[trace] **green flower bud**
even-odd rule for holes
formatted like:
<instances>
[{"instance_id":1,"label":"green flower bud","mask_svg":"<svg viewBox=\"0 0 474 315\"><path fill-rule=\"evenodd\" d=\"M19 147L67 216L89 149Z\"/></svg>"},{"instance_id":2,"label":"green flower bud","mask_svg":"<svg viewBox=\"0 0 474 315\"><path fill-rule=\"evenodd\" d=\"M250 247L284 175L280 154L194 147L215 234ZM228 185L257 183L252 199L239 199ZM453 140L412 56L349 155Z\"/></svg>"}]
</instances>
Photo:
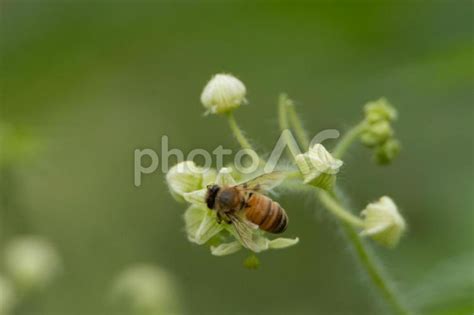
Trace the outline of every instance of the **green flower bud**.
<instances>
[{"instance_id":1,"label":"green flower bud","mask_svg":"<svg viewBox=\"0 0 474 315\"><path fill-rule=\"evenodd\" d=\"M112 288L112 297L121 310L129 309L136 314L180 314L178 303L177 291L173 277L166 271L154 265L143 264L139 264L130 267L119 274Z\"/></svg>"},{"instance_id":2,"label":"green flower bud","mask_svg":"<svg viewBox=\"0 0 474 315\"><path fill-rule=\"evenodd\" d=\"M383 165L391 163L398 155L400 151L400 144L398 140L394 139L390 139L378 147L377 148L375 152L375 159L378 163Z\"/></svg>"},{"instance_id":3,"label":"green flower bud","mask_svg":"<svg viewBox=\"0 0 474 315\"><path fill-rule=\"evenodd\" d=\"M315 144L307 153L296 155L295 160L296 164L304 178L304 183L318 187L327 190L331 189L335 181L335 175L343 163L341 160L336 159L320 144Z\"/></svg>"},{"instance_id":4,"label":"green flower bud","mask_svg":"<svg viewBox=\"0 0 474 315\"><path fill-rule=\"evenodd\" d=\"M0 315L6 315L13 314L11 313L16 304L17 298L12 285L9 280L8 280L0 274Z\"/></svg>"},{"instance_id":5,"label":"green flower bud","mask_svg":"<svg viewBox=\"0 0 474 315\"><path fill-rule=\"evenodd\" d=\"M389 122L387 121L378 121L368 125L366 130L362 133L360 138L362 143L369 147L373 147L381 144L387 141L391 137L393 136L394 132Z\"/></svg>"},{"instance_id":6,"label":"green flower bud","mask_svg":"<svg viewBox=\"0 0 474 315\"><path fill-rule=\"evenodd\" d=\"M248 269L252 269L254 270L259 268L260 266L260 261L257 256L252 254L245 259L244 263L244 267Z\"/></svg>"},{"instance_id":7,"label":"green flower bud","mask_svg":"<svg viewBox=\"0 0 474 315\"><path fill-rule=\"evenodd\" d=\"M394 121L397 117L397 112L395 108L384 98L380 98L380 99L375 101L369 102L364 106L365 116L366 114L366 120L370 123L381 121Z\"/></svg>"},{"instance_id":8,"label":"green flower bud","mask_svg":"<svg viewBox=\"0 0 474 315\"><path fill-rule=\"evenodd\" d=\"M201 95L201 101L203 105L207 110L207 113L218 114L223 114L232 111L237 108L242 104L246 103L246 89L243 83L238 79L232 75L228 74L215 74L205 87Z\"/></svg>"},{"instance_id":9,"label":"green flower bud","mask_svg":"<svg viewBox=\"0 0 474 315\"><path fill-rule=\"evenodd\" d=\"M48 242L38 237L29 236L16 239L7 244L4 254L5 266L7 272L18 286L26 290L36 288L42 288L48 285L61 269L61 259L53 246Z\"/></svg>"},{"instance_id":10,"label":"green flower bud","mask_svg":"<svg viewBox=\"0 0 474 315\"><path fill-rule=\"evenodd\" d=\"M390 197L384 196L377 201L368 205L361 213L364 220L364 229L361 233L362 236L369 236L382 245L391 248L397 245L406 227L405 222L403 218L398 211L397 207Z\"/></svg>"}]
</instances>

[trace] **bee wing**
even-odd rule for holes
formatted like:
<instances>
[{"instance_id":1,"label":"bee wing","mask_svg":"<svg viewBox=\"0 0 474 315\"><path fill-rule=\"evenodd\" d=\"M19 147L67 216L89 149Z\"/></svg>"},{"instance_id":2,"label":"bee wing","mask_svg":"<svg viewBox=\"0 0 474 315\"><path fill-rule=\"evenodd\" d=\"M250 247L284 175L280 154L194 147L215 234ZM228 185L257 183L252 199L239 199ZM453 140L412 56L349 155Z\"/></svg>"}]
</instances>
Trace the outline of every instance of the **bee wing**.
<instances>
[{"instance_id":1,"label":"bee wing","mask_svg":"<svg viewBox=\"0 0 474 315\"><path fill-rule=\"evenodd\" d=\"M236 213L228 215L231 221L235 231L237 235L236 235L244 246L249 249L256 252L261 251L256 246L255 242L253 240L253 233L258 227L258 226L250 222L237 214Z\"/></svg>"},{"instance_id":2,"label":"bee wing","mask_svg":"<svg viewBox=\"0 0 474 315\"><path fill-rule=\"evenodd\" d=\"M273 188L281 184L285 177L285 173L280 171L276 171L264 174L256 177L246 182L237 185L248 190L252 190L258 192L271 190Z\"/></svg>"}]
</instances>

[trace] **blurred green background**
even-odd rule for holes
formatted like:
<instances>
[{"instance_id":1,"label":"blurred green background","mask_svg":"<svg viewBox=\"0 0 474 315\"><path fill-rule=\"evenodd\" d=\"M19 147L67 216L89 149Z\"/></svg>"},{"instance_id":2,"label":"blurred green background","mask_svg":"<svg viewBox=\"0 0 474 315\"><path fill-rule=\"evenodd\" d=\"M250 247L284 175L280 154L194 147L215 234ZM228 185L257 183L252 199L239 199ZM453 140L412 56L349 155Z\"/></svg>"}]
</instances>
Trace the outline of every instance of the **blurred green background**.
<instances>
[{"instance_id":1,"label":"blurred green background","mask_svg":"<svg viewBox=\"0 0 474 315\"><path fill-rule=\"evenodd\" d=\"M28 129L44 146L32 161L13 165L14 182L9 182L8 196L14 200L14 213L2 209L3 241L18 234L41 234L54 242L63 257L65 270L52 287L37 298L35 314L110 314L108 292L117 273L135 262L152 262L170 271L178 281L184 314L380 314L364 277L360 275L336 225L310 195L285 194L279 200L292 220L285 237L300 236L300 244L287 250L263 253L261 270L252 272L242 267L243 254L220 258L211 256L207 249L187 242L181 217L185 209L168 194L163 174L146 175L141 188L133 185L134 150L141 147L159 150L161 135L169 135L170 145L188 152L194 148L237 147L223 119L204 116L199 100L201 90L212 74L223 71L235 74L247 85L249 105L238 110L237 119L262 153L268 153L279 136L276 112L277 95L286 91L294 100L311 134L330 127L343 131L362 118L362 104L385 95L397 108L401 116L395 127L404 148L399 158L390 167L378 167L371 162L369 150L355 145L337 181L350 195L354 209L361 209L369 202L387 193L397 201L408 223L409 231L396 250L377 249L401 290L415 307L424 303L423 297L432 303L423 311L432 314L472 314L473 267L463 269L457 263L472 266L471 254L474 249L473 125L473 5L471 1L332 2L288 4L284 3L111 1L2 1L1 6L1 120ZM432 277L429 271L456 262L442 277L471 279L467 300L465 292L452 299L436 287L448 287ZM461 288L455 282L449 292ZM421 288L430 282L430 290Z\"/></svg>"}]
</instances>

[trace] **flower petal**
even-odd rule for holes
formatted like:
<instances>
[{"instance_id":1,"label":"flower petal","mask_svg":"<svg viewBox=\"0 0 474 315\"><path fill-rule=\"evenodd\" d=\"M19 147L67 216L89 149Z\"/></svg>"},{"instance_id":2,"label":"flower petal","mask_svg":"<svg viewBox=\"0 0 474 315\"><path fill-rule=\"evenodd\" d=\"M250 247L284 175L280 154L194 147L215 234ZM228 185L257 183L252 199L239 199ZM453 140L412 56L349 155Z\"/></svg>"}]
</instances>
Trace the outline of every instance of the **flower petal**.
<instances>
[{"instance_id":1,"label":"flower petal","mask_svg":"<svg viewBox=\"0 0 474 315\"><path fill-rule=\"evenodd\" d=\"M299 242L299 238L289 239L291 238L276 238L278 239L271 240L269 243L269 248L274 249L280 249L295 245Z\"/></svg>"},{"instance_id":2,"label":"flower petal","mask_svg":"<svg viewBox=\"0 0 474 315\"><path fill-rule=\"evenodd\" d=\"M211 251L212 255L219 256L223 256L232 254L238 251L242 248L241 244L237 241L233 241L235 242L225 243L221 244L217 246L211 246Z\"/></svg>"},{"instance_id":3,"label":"flower petal","mask_svg":"<svg viewBox=\"0 0 474 315\"><path fill-rule=\"evenodd\" d=\"M198 190L191 192L187 193L183 193L183 198L188 202L195 205L206 208L207 207L205 201L207 190L208 189L200 189L202 190Z\"/></svg>"},{"instance_id":4,"label":"flower petal","mask_svg":"<svg viewBox=\"0 0 474 315\"><path fill-rule=\"evenodd\" d=\"M205 243L218 233L223 229L223 225L218 223L217 223L215 215L210 209L205 212L207 212L203 219L194 236L194 239L197 244L201 245Z\"/></svg>"},{"instance_id":5,"label":"flower petal","mask_svg":"<svg viewBox=\"0 0 474 315\"><path fill-rule=\"evenodd\" d=\"M189 240L195 243L196 243L195 236L198 229L201 224L201 223L206 215L206 209L193 205L192 205L185 211L184 216L185 226L188 237Z\"/></svg>"}]
</instances>

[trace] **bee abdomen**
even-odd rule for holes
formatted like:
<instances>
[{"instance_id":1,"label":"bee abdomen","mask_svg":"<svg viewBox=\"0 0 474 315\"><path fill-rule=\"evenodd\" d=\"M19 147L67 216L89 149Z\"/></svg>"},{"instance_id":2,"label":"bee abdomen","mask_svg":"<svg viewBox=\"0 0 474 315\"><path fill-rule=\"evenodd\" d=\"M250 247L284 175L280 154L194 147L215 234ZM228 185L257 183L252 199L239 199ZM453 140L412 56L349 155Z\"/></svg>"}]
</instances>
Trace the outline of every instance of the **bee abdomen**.
<instances>
[{"instance_id":1,"label":"bee abdomen","mask_svg":"<svg viewBox=\"0 0 474 315\"><path fill-rule=\"evenodd\" d=\"M285 212L281 206L277 203L268 198L265 210L261 212L262 216L259 226L261 229L271 233L281 233L285 231L288 223L288 218Z\"/></svg>"}]
</instances>

